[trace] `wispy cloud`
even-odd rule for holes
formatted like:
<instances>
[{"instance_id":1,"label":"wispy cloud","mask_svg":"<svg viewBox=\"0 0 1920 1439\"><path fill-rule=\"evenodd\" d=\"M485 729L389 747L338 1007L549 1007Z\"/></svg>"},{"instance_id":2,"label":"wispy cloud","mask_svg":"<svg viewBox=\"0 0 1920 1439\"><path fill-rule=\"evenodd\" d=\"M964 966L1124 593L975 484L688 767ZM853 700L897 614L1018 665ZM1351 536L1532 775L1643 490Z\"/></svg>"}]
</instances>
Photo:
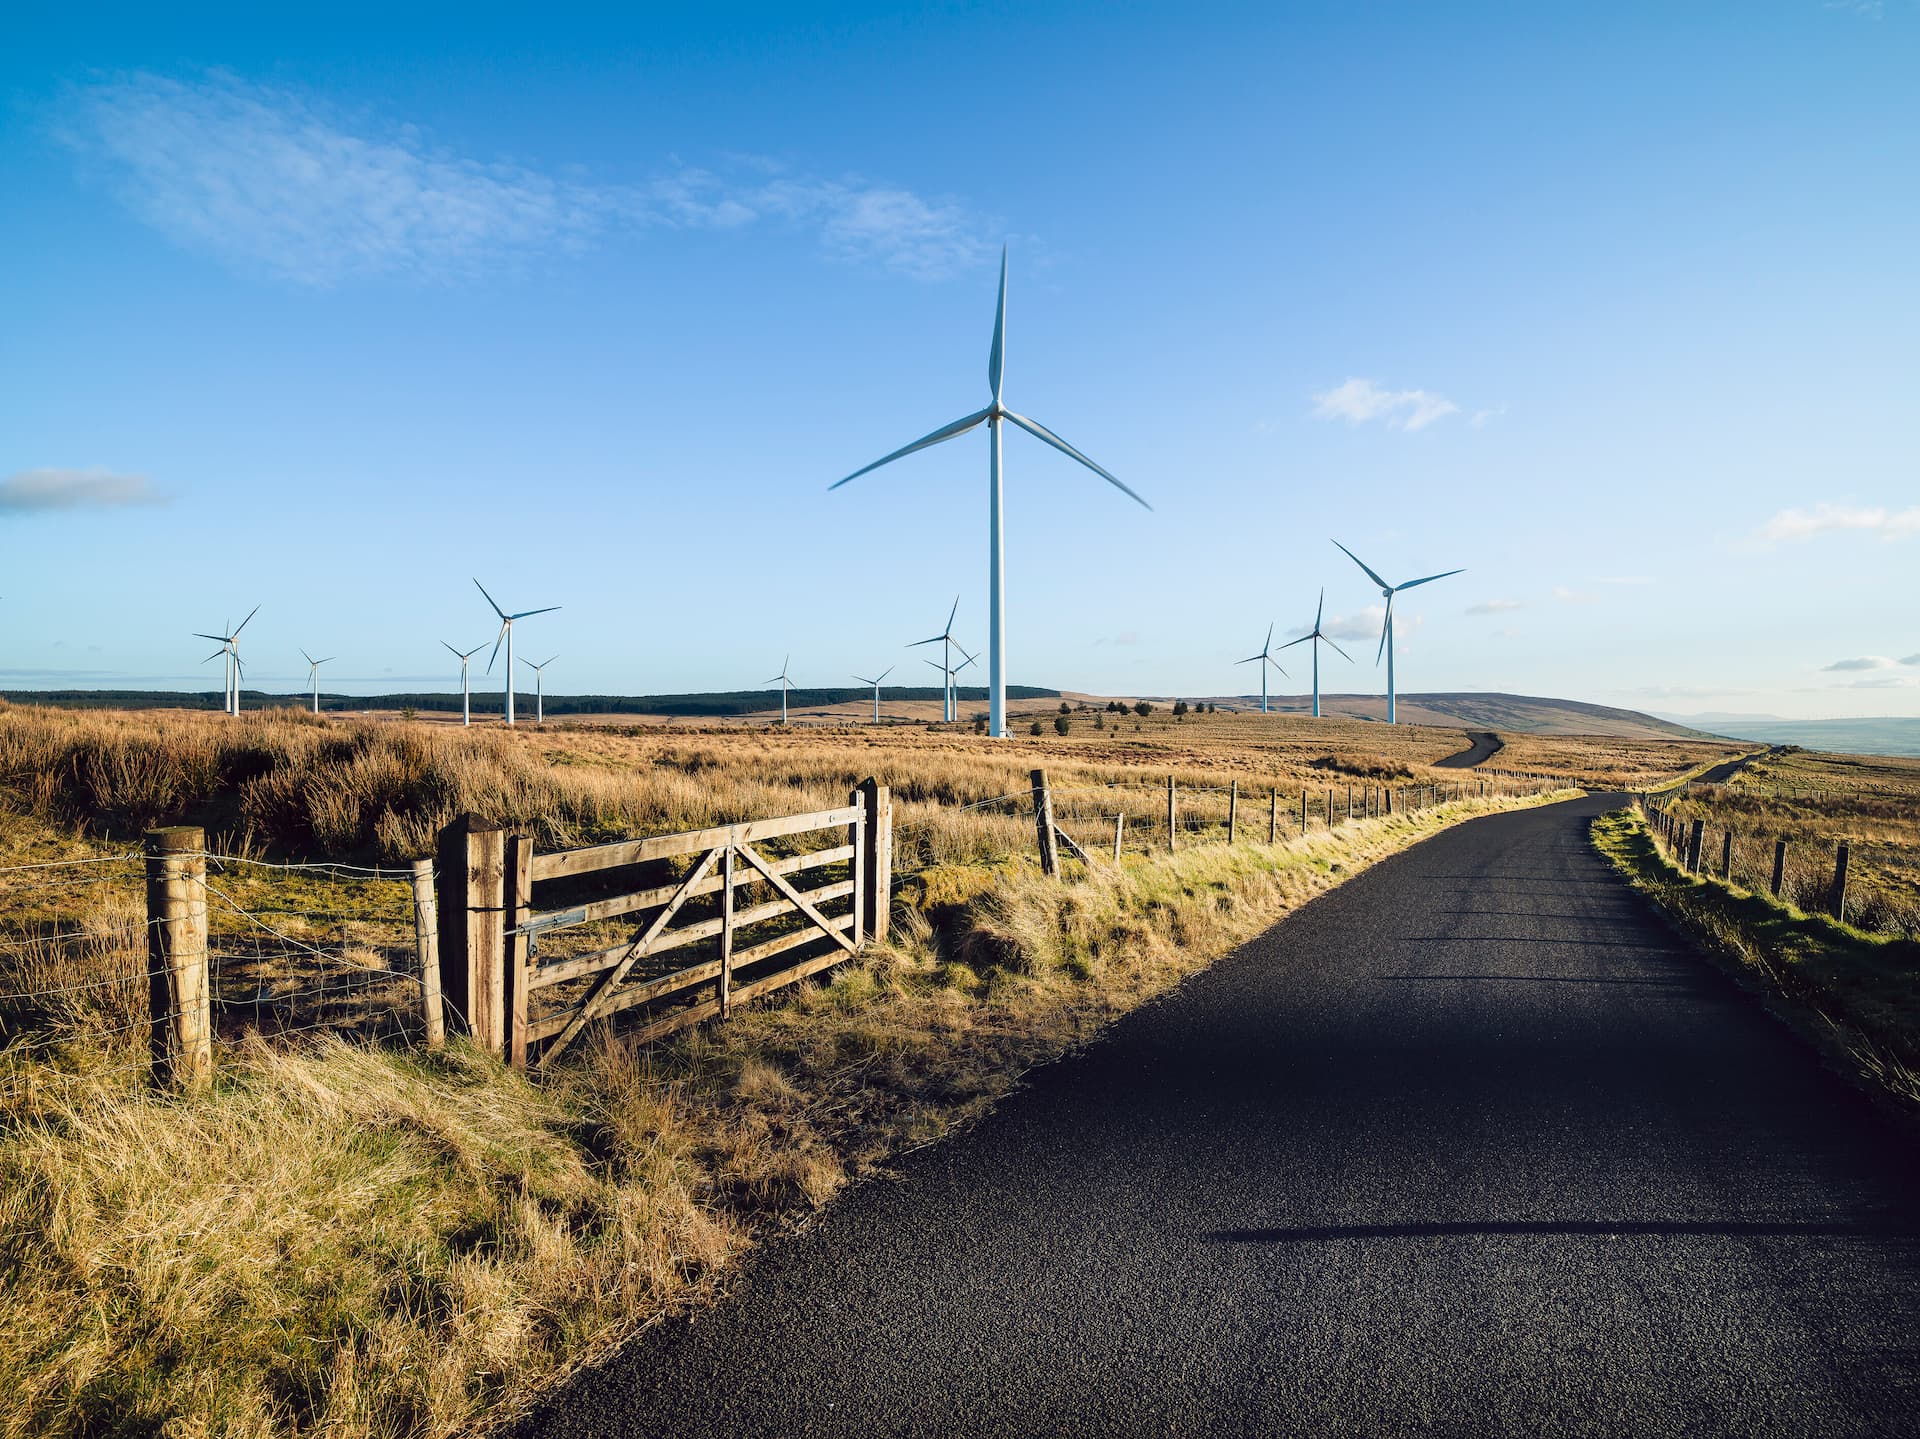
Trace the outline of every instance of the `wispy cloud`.
<instances>
[{"instance_id":1,"label":"wispy cloud","mask_svg":"<svg viewBox=\"0 0 1920 1439\"><path fill-rule=\"evenodd\" d=\"M1864 531L1889 541L1905 538L1920 532L1920 504L1895 512L1882 507L1851 507L1822 502L1809 508L1787 508L1776 513L1754 534L1757 540L1767 543L1803 541L1829 531Z\"/></svg>"},{"instance_id":2,"label":"wispy cloud","mask_svg":"<svg viewBox=\"0 0 1920 1439\"><path fill-rule=\"evenodd\" d=\"M1319 418L1344 420L1355 426L1382 419L1391 427L1417 431L1446 416L1459 412L1459 406L1441 395L1421 389L1386 390L1370 379L1350 377L1337 387L1313 394L1314 414Z\"/></svg>"},{"instance_id":3,"label":"wispy cloud","mask_svg":"<svg viewBox=\"0 0 1920 1439\"><path fill-rule=\"evenodd\" d=\"M1822 667L1823 672L1859 672L1893 668L1897 662L1891 658L1882 656L1861 656L1839 660Z\"/></svg>"},{"instance_id":4,"label":"wispy cloud","mask_svg":"<svg viewBox=\"0 0 1920 1439\"><path fill-rule=\"evenodd\" d=\"M1831 688L1877 690L1908 688L1920 684L1920 680L1912 676L1898 675L1883 675L1873 677L1853 680L1831 686Z\"/></svg>"},{"instance_id":5,"label":"wispy cloud","mask_svg":"<svg viewBox=\"0 0 1920 1439\"><path fill-rule=\"evenodd\" d=\"M1916 654L1904 657L1900 661L1901 664L1907 666L1920 666L1920 652Z\"/></svg>"},{"instance_id":6,"label":"wispy cloud","mask_svg":"<svg viewBox=\"0 0 1920 1439\"><path fill-rule=\"evenodd\" d=\"M1493 637L1507 639L1519 637L1522 633L1519 629L1511 627L1504 627L1493 632Z\"/></svg>"},{"instance_id":7,"label":"wispy cloud","mask_svg":"<svg viewBox=\"0 0 1920 1439\"><path fill-rule=\"evenodd\" d=\"M102 469L86 470L47 468L16 472L0 481L0 515L94 508L120 508L161 502L165 497L153 487L145 475L118 475Z\"/></svg>"},{"instance_id":8,"label":"wispy cloud","mask_svg":"<svg viewBox=\"0 0 1920 1439\"><path fill-rule=\"evenodd\" d=\"M1506 413L1506 406L1500 406L1496 408L1485 408L1474 411L1469 420L1471 427L1478 429Z\"/></svg>"},{"instance_id":9,"label":"wispy cloud","mask_svg":"<svg viewBox=\"0 0 1920 1439\"><path fill-rule=\"evenodd\" d=\"M1595 597L1589 594L1578 592L1563 586L1554 586L1552 590L1553 598L1561 603L1574 604L1589 604L1595 602Z\"/></svg>"},{"instance_id":10,"label":"wispy cloud","mask_svg":"<svg viewBox=\"0 0 1920 1439\"><path fill-rule=\"evenodd\" d=\"M726 173L676 165L635 184L563 178L513 161L481 162L432 143L416 127L342 115L319 101L216 73L186 81L138 72L73 91L57 131L63 141L105 176L129 210L176 241L244 269L316 287L385 274L454 281L538 254L573 252L615 230L654 227L728 229L770 221L810 234L832 258L873 263L921 279L936 279L988 261L992 251L983 219L962 203L852 176L832 178L795 174L765 162L741 159Z\"/></svg>"},{"instance_id":11,"label":"wispy cloud","mask_svg":"<svg viewBox=\"0 0 1920 1439\"><path fill-rule=\"evenodd\" d=\"M1476 603L1467 607L1466 614L1473 616L1492 615L1517 610L1523 607L1522 602L1515 599L1493 599Z\"/></svg>"},{"instance_id":12,"label":"wispy cloud","mask_svg":"<svg viewBox=\"0 0 1920 1439\"><path fill-rule=\"evenodd\" d=\"M1333 616L1323 624L1323 633L1334 639L1370 639L1378 636L1384 623L1385 610L1383 605L1371 605L1353 614Z\"/></svg>"}]
</instances>

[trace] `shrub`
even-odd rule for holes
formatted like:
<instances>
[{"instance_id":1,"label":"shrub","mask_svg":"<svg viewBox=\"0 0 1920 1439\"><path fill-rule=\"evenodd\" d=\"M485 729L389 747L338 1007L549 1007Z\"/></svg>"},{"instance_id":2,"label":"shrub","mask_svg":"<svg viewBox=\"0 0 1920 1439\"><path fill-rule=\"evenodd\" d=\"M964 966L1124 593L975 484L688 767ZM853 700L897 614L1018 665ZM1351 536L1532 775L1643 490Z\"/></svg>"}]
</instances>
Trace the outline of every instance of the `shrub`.
<instances>
[{"instance_id":1,"label":"shrub","mask_svg":"<svg viewBox=\"0 0 1920 1439\"><path fill-rule=\"evenodd\" d=\"M1135 703L1133 707L1134 714L1143 718L1152 714L1155 707L1149 702L1142 700Z\"/></svg>"},{"instance_id":2,"label":"shrub","mask_svg":"<svg viewBox=\"0 0 1920 1439\"><path fill-rule=\"evenodd\" d=\"M1041 736L1043 733L1043 726L1039 720L1034 720L1030 727L1030 733L1034 736Z\"/></svg>"},{"instance_id":3,"label":"shrub","mask_svg":"<svg viewBox=\"0 0 1920 1439\"><path fill-rule=\"evenodd\" d=\"M1067 714L1063 713L1055 718L1053 725L1056 734L1064 736L1070 732L1071 724Z\"/></svg>"}]
</instances>

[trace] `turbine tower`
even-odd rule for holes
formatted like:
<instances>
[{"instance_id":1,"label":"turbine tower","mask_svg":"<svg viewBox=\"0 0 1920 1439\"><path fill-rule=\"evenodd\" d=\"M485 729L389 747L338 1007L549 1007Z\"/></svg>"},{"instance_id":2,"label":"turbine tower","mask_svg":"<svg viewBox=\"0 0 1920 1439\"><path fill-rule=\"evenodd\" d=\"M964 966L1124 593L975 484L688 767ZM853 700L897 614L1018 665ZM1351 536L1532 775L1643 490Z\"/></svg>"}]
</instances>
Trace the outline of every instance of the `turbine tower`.
<instances>
[{"instance_id":1,"label":"turbine tower","mask_svg":"<svg viewBox=\"0 0 1920 1439\"><path fill-rule=\"evenodd\" d=\"M330 662L337 657L327 657L320 659L314 659L301 648L300 652L309 664L312 689L312 713L318 715L320 711L318 676L318 667L322 664Z\"/></svg>"},{"instance_id":2,"label":"turbine tower","mask_svg":"<svg viewBox=\"0 0 1920 1439\"><path fill-rule=\"evenodd\" d=\"M770 684L778 682L781 686L782 712L781 722L784 727L788 722L788 691L790 687L788 672L790 661L790 655L783 659L783 671L763 682Z\"/></svg>"},{"instance_id":3,"label":"turbine tower","mask_svg":"<svg viewBox=\"0 0 1920 1439\"><path fill-rule=\"evenodd\" d=\"M989 432L989 449L990 735L1005 737L1005 683L1006 679L1002 422L1012 423L1086 467L1149 510L1151 506L1117 478L1042 425L1003 406L1003 384L1007 282L1007 253L1003 246L998 303L988 365L991 399L988 407L953 422L847 476L829 488L836 489L854 479L912 453L963 434L985 423Z\"/></svg>"},{"instance_id":4,"label":"turbine tower","mask_svg":"<svg viewBox=\"0 0 1920 1439\"><path fill-rule=\"evenodd\" d=\"M1387 664L1387 723L1396 723L1396 699L1393 636L1393 604L1396 593L1410 588L1463 572L1463 568L1452 570L1395 585L1388 583L1337 540L1333 542L1375 582L1381 586L1381 592L1387 603L1379 650L1376 656L1376 665L1383 653Z\"/></svg>"},{"instance_id":5,"label":"turbine tower","mask_svg":"<svg viewBox=\"0 0 1920 1439\"><path fill-rule=\"evenodd\" d=\"M1268 679L1267 668L1269 664L1284 675L1287 673L1272 656L1271 649L1272 632L1274 627L1271 623L1261 651L1255 655L1237 662L1237 664L1260 662L1261 692L1261 713L1268 713Z\"/></svg>"},{"instance_id":6,"label":"turbine tower","mask_svg":"<svg viewBox=\"0 0 1920 1439\"><path fill-rule=\"evenodd\" d=\"M449 643L442 641L443 645L461 661L461 676L463 699L463 725L470 725L470 698L469 663L472 656L485 646L484 642L470 651L464 652L459 651Z\"/></svg>"},{"instance_id":7,"label":"turbine tower","mask_svg":"<svg viewBox=\"0 0 1920 1439\"><path fill-rule=\"evenodd\" d=\"M503 641L507 652L505 705L505 722L509 727L515 724L515 695L512 677L513 651L513 626L515 621L542 613L553 612L562 607L548 607L509 614L501 609L475 577L474 582L502 622L489 662L488 671L490 673Z\"/></svg>"},{"instance_id":8,"label":"turbine tower","mask_svg":"<svg viewBox=\"0 0 1920 1439\"><path fill-rule=\"evenodd\" d=\"M1312 715L1317 718L1322 716L1319 678L1318 655L1318 643L1322 641L1327 643L1351 663L1351 657L1322 631L1322 619L1324 604L1324 588L1322 588L1313 628L1309 633L1283 645L1282 649L1313 640L1313 682ZM1390 715L1393 703L1390 697Z\"/></svg>"},{"instance_id":9,"label":"turbine tower","mask_svg":"<svg viewBox=\"0 0 1920 1439\"><path fill-rule=\"evenodd\" d=\"M543 669L558 658L557 654L538 664L523 658L521 662L529 665L536 675L536 724L544 724L543 697Z\"/></svg>"},{"instance_id":10,"label":"turbine tower","mask_svg":"<svg viewBox=\"0 0 1920 1439\"><path fill-rule=\"evenodd\" d=\"M240 683L243 671L237 648L238 637L258 611L257 604L239 626L224 634L208 634L195 631L195 637L217 640L222 648L208 657L208 661L224 653L226 657L226 677L223 710L232 716L240 713Z\"/></svg>"},{"instance_id":11,"label":"turbine tower","mask_svg":"<svg viewBox=\"0 0 1920 1439\"><path fill-rule=\"evenodd\" d=\"M880 676L872 679L856 675L852 677L864 684L871 684L874 690L873 709L873 723L877 724L880 720L880 687L882 682L891 671L894 666L889 666Z\"/></svg>"},{"instance_id":12,"label":"turbine tower","mask_svg":"<svg viewBox=\"0 0 1920 1439\"><path fill-rule=\"evenodd\" d=\"M928 660L923 661L942 673L943 680L943 714L949 722L957 722L957 687L954 679L960 671L977 662L977 657L970 655L955 642L955 648L960 650L963 662L957 666L947 667L943 662Z\"/></svg>"},{"instance_id":13,"label":"turbine tower","mask_svg":"<svg viewBox=\"0 0 1920 1439\"><path fill-rule=\"evenodd\" d=\"M957 596L945 626L941 634L918 642L911 642L908 647L918 647L940 642L943 646L941 669L944 677L943 682L943 721L951 722L954 718L950 689L951 663L951 650L957 645L951 632L959 601Z\"/></svg>"}]
</instances>

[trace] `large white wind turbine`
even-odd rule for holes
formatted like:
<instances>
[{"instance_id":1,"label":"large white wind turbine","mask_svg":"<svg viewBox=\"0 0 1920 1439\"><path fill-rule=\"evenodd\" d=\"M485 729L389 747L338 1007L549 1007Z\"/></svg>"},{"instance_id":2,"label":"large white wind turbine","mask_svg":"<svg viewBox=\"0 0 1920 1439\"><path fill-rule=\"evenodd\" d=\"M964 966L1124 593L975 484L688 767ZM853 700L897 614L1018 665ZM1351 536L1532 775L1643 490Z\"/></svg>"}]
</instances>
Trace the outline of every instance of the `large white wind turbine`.
<instances>
[{"instance_id":1,"label":"large white wind turbine","mask_svg":"<svg viewBox=\"0 0 1920 1439\"><path fill-rule=\"evenodd\" d=\"M208 634L195 631L195 637L217 640L222 647L209 657L209 661L224 653L226 657L226 679L223 709L227 714L238 715L240 711L240 683L243 671L237 648L238 637L260 608L257 604L239 626L224 634Z\"/></svg>"},{"instance_id":2,"label":"large white wind turbine","mask_svg":"<svg viewBox=\"0 0 1920 1439\"><path fill-rule=\"evenodd\" d=\"M513 628L515 621L542 613L554 612L562 607L548 607L509 614L501 609L475 577L474 582L502 622L490 657L488 671L490 673L503 641L507 650L505 705L505 723L511 727L515 722L515 686L512 678L513 650Z\"/></svg>"},{"instance_id":3,"label":"large white wind turbine","mask_svg":"<svg viewBox=\"0 0 1920 1439\"><path fill-rule=\"evenodd\" d=\"M873 722L877 724L880 719L880 687L882 682L891 671L894 666L889 666L880 676L870 679L856 675L852 677L864 684L871 684L874 690L873 711Z\"/></svg>"},{"instance_id":4,"label":"large white wind turbine","mask_svg":"<svg viewBox=\"0 0 1920 1439\"><path fill-rule=\"evenodd\" d=\"M330 662L336 657L314 659L301 648L300 652L309 664L312 689L312 713L316 715L320 713L318 674L318 667L322 664Z\"/></svg>"},{"instance_id":5,"label":"large white wind turbine","mask_svg":"<svg viewBox=\"0 0 1920 1439\"><path fill-rule=\"evenodd\" d=\"M526 663L534 671L536 678L536 724L544 724L543 697L543 672L545 667L553 662L559 657L557 654L538 664L523 658L520 663Z\"/></svg>"},{"instance_id":6,"label":"large white wind turbine","mask_svg":"<svg viewBox=\"0 0 1920 1439\"><path fill-rule=\"evenodd\" d=\"M959 419L847 476L830 487L836 489L856 478L900 458L965 433L984 423L988 426L990 446L989 480L990 698L990 733L997 738L1005 735L1005 629L1002 422L1010 422L1088 468L1146 508L1152 509L1144 499L1100 466L1039 423L1006 409L1002 404L1007 284L1007 254L1003 247L998 303L988 366L991 401L987 408Z\"/></svg>"},{"instance_id":7,"label":"large white wind turbine","mask_svg":"<svg viewBox=\"0 0 1920 1439\"><path fill-rule=\"evenodd\" d=\"M790 665L790 655L783 659L783 667L781 673L763 682L768 684L777 683L781 684L782 710L782 725L786 725L788 721L788 691L790 687L788 672Z\"/></svg>"},{"instance_id":8,"label":"large white wind turbine","mask_svg":"<svg viewBox=\"0 0 1920 1439\"><path fill-rule=\"evenodd\" d=\"M1395 585L1388 583L1337 540L1333 542L1375 582L1381 586L1381 593L1387 602L1379 650L1376 657L1376 665L1383 653L1387 664L1387 723L1396 723L1396 702L1393 633L1393 604L1395 595L1400 591L1463 572L1463 568L1452 570Z\"/></svg>"},{"instance_id":9,"label":"large white wind turbine","mask_svg":"<svg viewBox=\"0 0 1920 1439\"><path fill-rule=\"evenodd\" d=\"M918 647L940 642L943 646L941 668L943 675L943 721L951 722L955 717L952 700L950 678L953 671L951 660L951 651L957 644L952 634L952 627L960 597L956 597L947 622L941 634L918 642L911 642L908 647Z\"/></svg>"},{"instance_id":10,"label":"large white wind turbine","mask_svg":"<svg viewBox=\"0 0 1920 1439\"><path fill-rule=\"evenodd\" d=\"M1274 627L1271 623L1261 651L1255 655L1237 662L1237 664L1260 662L1261 692L1261 710L1263 714L1268 712L1268 679L1267 668L1269 664L1284 675L1287 673L1272 656L1271 649L1272 632Z\"/></svg>"},{"instance_id":11,"label":"large white wind turbine","mask_svg":"<svg viewBox=\"0 0 1920 1439\"><path fill-rule=\"evenodd\" d=\"M1283 645L1282 649L1313 640L1313 680L1312 713L1314 717L1322 717L1318 661L1318 643L1322 641L1327 643L1351 663L1351 657L1323 632L1322 619L1324 604L1324 587L1316 611L1316 618L1312 629L1309 633ZM1390 692L1389 708L1391 717L1392 701Z\"/></svg>"},{"instance_id":12,"label":"large white wind turbine","mask_svg":"<svg viewBox=\"0 0 1920 1439\"><path fill-rule=\"evenodd\" d=\"M470 725L470 697L469 666L471 657L485 646L484 642L470 651L462 652L443 640L443 645L461 661L461 676L463 696L463 725Z\"/></svg>"}]
</instances>

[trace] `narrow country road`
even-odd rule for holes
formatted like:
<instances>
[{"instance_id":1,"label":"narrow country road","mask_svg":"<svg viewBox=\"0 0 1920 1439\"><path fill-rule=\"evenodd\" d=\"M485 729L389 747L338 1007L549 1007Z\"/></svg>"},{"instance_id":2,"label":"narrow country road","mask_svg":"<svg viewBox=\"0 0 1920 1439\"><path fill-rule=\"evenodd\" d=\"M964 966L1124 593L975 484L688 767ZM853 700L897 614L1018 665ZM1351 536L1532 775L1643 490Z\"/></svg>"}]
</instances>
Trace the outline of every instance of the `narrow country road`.
<instances>
[{"instance_id":1,"label":"narrow country road","mask_svg":"<svg viewBox=\"0 0 1920 1439\"><path fill-rule=\"evenodd\" d=\"M1446 757L1434 763L1436 768L1474 768L1484 763L1505 746L1497 734L1490 732L1469 732L1467 736L1470 742L1469 748Z\"/></svg>"},{"instance_id":2,"label":"narrow country road","mask_svg":"<svg viewBox=\"0 0 1920 1439\"><path fill-rule=\"evenodd\" d=\"M1599 797L1469 822L1355 878L1029 1083L971 1131L906 1158L897 1177L852 1190L810 1230L759 1252L718 1307L650 1331L533 1416L526 1435L1070 1434L1851 1435L1920 1432L1920 1172L1911 1143L1655 919L1588 846L1586 825L1612 802Z\"/></svg>"}]
</instances>

